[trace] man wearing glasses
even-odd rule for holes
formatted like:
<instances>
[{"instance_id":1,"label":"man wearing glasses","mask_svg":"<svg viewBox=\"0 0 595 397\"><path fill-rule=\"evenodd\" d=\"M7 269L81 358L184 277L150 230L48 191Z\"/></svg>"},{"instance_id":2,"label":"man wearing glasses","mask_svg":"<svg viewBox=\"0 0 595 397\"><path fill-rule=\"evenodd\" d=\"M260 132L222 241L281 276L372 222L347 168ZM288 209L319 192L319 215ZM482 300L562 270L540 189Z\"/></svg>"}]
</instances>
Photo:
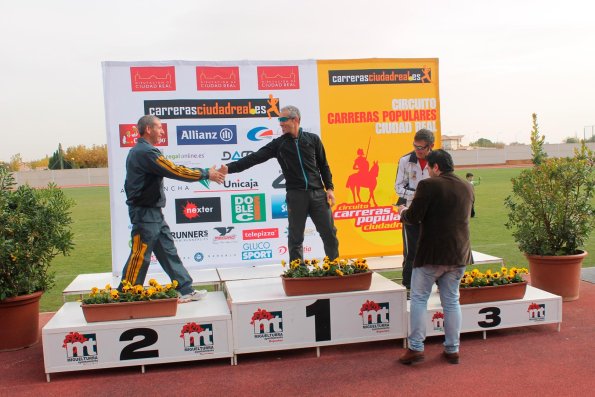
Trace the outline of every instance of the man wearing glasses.
<instances>
[{"instance_id":1,"label":"man wearing glasses","mask_svg":"<svg viewBox=\"0 0 595 397\"><path fill-rule=\"evenodd\" d=\"M286 106L281 109L279 120L283 135L275 139L255 152L241 159L222 166L219 171L223 173L238 173L273 158L277 158L286 182L286 198L288 214L288 244L290 261L297 259L303 260L303 244L306 218L310 216L323 242L325 254L329 259L334 260L339 256L336 232L332 216L331 208L335 203L334 189L331 172L326 157L325 150L319 136L302 130L300 126L301 117L299 109L294 106Z\"/></svg>"},{"instance_id":2,"label":"man wearing glasses","mask_svg":"<svg viewBox=\"0 0 595 397\"><path fill-rule=\"evenodd\" d=\"M434 135L432 131L425 129L421 129L415 134L413 145L414 150L400 158L397 171L395 186L395 190L399 197L398 204L409 206L414 196L416 188L419 182L430 177L426 157L430 152L434 145ZM419 237L420 229L419 224L403 224L403 284L407 289L411 289L411 278L417 243Z\"/></svg>"}]
</instances>

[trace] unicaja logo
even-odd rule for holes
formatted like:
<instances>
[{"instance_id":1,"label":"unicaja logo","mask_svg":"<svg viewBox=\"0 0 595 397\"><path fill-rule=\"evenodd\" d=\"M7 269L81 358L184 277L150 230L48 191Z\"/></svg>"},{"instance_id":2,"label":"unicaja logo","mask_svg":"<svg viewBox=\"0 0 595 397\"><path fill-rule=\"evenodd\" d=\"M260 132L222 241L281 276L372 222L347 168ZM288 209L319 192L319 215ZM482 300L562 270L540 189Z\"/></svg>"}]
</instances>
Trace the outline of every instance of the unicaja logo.
<instances>
[{"instance_id":1,"label":"unicaja logo","mask_svg":"<svg viewBox=\"0 0 595 397\"><path fill-rule=\"evenodd\" d=\"M442 312L438 311L433 314L432 319L432 323L435 331L444 331L444 315Z\"/></svg>"},{"instance_id":2,"label":"unicaja logo","mask_svg":"<svg viewBox=\"0 0 595 397\"><path fill-rule=\"evenodd\" d=\"M529 315L529 320L532 321L544 321L546 317L545 304L541 304L531 303L528 308L527 311Z\"/></svg>"},{"instance_id":3,"label":"unicaja logo","mask_svg":"<svg viewBox=\"0 0 595 397\"><path fill-rule=\"evenodd\" d=\"M258 308L258 309L253 315L250 322L253 326L254 338L262 338L271 342L279 341L283 341L283 324L282 311L274 311L268 312L267 310Z\"/></svg>"},{"instance_id":4,"label":"unicaja logo","mask_svg":"<svg viewBox=\"0 0 595 397\"><path fill-rule=\"evenodd\" d=\"M90 362L97 362L97 349L96 334L81 334L77 332L71 332L65 336L62 347L66 349L67 362L77 362L82 364Z\"/></svg>"},{"instance_id":5,"label":"unicaja logo","mask_svg":"<svg viewBox=\"0 0 595 397\"><path fill-rule=\"evenodd\" d=\"M184 325L181 331L180 338L182 338L184 343L184 351L192 351L196 353L213 352L214 350L214 337L212 324L198 324L194 322L191 322Z\"/></svg>"},{"instance_id":6,"label":"unicaja logo","mask_svg":"<svg viewBox=\"0 0 595 397\"><path fill-rule=\"evenodd\" d=\"M389 318L389 303L387 302L377 303L373 301L367 300L363 304L360 309L359 314L362 318L363 326L364 329L386 329L390 327Z\"/></svg>"}]
</instances>

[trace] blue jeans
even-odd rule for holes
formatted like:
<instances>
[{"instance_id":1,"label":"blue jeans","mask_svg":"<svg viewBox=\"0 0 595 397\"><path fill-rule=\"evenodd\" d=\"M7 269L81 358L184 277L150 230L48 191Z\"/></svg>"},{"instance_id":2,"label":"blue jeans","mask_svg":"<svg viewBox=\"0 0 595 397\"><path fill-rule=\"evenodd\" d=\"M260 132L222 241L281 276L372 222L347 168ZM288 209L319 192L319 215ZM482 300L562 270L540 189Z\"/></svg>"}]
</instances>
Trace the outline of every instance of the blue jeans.
<instances>
[{"instance_id":1,"label":"blue jeans","mask_svg":"<svg viewBox=\"0 0 595 397\"><path fill-rule=\"evenodd\" d=\"M444 313L444 329L445 335L444 350L448 353L454 353L459 351L460 332L462 321L461 309L459 302L459 285L466 267L459 267L440 265L426 265L422 267L414 267L412 275L410 313L410 324L411 328L408 340L409 349L416 351L423 351L426 334L427 310L427 303L433 284L437 281L439 289L441 303Z\"/></svg>"}]
</instances>

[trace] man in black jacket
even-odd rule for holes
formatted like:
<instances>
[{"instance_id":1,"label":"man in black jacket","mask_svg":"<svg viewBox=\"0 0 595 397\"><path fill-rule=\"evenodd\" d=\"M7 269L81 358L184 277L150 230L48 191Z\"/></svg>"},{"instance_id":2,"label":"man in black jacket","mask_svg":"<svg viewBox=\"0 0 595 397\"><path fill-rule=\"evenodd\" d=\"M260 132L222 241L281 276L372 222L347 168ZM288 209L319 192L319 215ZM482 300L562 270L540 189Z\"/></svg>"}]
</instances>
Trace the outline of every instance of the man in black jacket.
<instances>
[{"instance_id":1,"label":"man in black jacket","mask_svg":"<svg viewBox=\"0 0 595 397\"><path fill-rule=\"evenodd\" d=\"M194 291L192 287L192 279L178 255L169 227L164 218L162 210L166 202L163 184L163 177L189 182L208 179L221 184L224 180L224 175L214 169L192 168L176 165L164 157L160 150L155 147L163 133L161 121L156 116L146 115L139 119L137 126L140 136L135 146L129 151L126 162L126 171L125 190L132 229L131 233L132 241L131 252L122 272L122 281L126 280L134 285L143 284L150 264L151 253L154 253L161 266L170 278L178 282L177 290L181 296L179 301L183 302L200 299L207 291Z\"/></svg>"},{"instance_id":2,"label":"man in black jacket","mask_svg":"<svg viewBox=\"0 0 595 397\"><path fill-rule=\"evenodd\" d=\"M305 223L309 215L322 239L326 256L333 260L339 256L336 232L332 216L331 207L335 204L334 187L332 181L332 175L328 164L323 144L317 135L304 131L300 127L301 114L298 108L294 106L282 107L279 121L284 135L275 139L257 151L241 159L222 166L219 171L223 173L237 173L275 157L279 163L286 182L286 198L288 213L288 242L290 261L297 259L303 260L303 246Z\"/></svg>"}]
</instances>

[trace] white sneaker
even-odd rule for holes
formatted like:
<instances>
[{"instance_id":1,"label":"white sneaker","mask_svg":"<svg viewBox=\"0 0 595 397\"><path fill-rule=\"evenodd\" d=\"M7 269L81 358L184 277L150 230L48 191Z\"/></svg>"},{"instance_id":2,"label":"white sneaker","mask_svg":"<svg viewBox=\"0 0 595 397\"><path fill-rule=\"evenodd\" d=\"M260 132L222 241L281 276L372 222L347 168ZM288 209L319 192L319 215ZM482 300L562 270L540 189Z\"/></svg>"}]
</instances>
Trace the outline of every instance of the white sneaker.
<instances>
[{"instance_id":1,"label":"white sneaker","mask_svg":"<svg viewBox=\"0 0 595 397\"><path fill-rule=\"evenodd\" d=\"M193 290L191 293L179 296L178 301L180 303L184 303L193 301L197 301L203 299L208 294L207 290Z\"/></svg>"}]
</instances>

